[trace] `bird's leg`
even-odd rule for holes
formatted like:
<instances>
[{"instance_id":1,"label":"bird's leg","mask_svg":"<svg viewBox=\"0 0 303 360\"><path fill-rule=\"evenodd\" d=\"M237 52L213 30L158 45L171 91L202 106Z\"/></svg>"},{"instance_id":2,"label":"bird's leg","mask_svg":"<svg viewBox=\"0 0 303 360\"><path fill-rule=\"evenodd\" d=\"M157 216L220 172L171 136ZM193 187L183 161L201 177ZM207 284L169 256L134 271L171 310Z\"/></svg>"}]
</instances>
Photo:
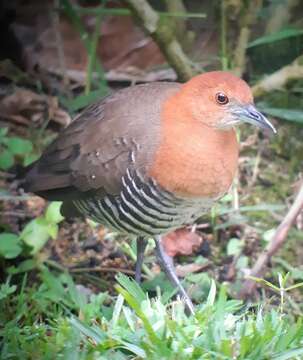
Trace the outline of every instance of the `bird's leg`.
<instances>
[{"instance_id":1,"label":"bird's leg","mask_svg":"<svg viewBox=\"0 0 303 360\"><path fill-rule=\"evenodd\" d=\"M194 314L194 307L192 302L185 290L176 274L174 266L172 257L166 254L161 242L161 237L160 236L156 237L155 236L156 250L156 254L161 266L165 272L172 284L178 288L179 293L184 300L185 304L187 308L191 314Z\"/></svg>"},{"instance_id":2,"label":"bird's leg","mask_svg":"<svg viewBox=\"0 0 303 360\"><path fill-rule=\"evenodd\" d=\"M143 262L144 256L144 252L147 245L147 240L143 237L138 237L136 242L137 252L137 256L135 272L135 280L139 285L141 281L142 269Z\"/></svg>"}]
</instances>

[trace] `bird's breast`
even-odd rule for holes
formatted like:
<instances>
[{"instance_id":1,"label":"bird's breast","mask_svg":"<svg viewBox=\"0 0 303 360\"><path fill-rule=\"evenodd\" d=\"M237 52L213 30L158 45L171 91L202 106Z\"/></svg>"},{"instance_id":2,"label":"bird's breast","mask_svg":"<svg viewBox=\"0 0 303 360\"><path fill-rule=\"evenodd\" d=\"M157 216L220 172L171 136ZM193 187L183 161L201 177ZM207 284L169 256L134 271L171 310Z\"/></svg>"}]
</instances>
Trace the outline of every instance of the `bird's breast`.
<instances>
[{"instance_id":1,"label":"bird's breast","mask_svg":"<svg viewBox=\"0 0 303 360\"><path fill-rule=\"evenodd\" d=\"M149 175L161 186L166 190L178 196L193 198L217 198L227 192L231 185L236 172L238 159L238 145L234 129L228 131L216 130L202 125L196 122L189 123L185 121L168 121L163 124L161 142L149 171Z\"/></svg>"}]
</instances>

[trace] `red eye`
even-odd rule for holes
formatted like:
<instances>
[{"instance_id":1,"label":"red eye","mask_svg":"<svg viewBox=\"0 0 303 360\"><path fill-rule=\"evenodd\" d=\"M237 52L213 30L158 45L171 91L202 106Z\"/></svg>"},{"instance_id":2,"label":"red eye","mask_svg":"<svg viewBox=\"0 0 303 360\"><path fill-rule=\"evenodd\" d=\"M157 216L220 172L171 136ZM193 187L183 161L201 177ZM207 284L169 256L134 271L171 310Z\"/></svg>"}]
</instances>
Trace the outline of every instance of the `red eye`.
<instances>
[{"instance_id":1,"label":"red eye","mask_svg":"<svg viewBox=\"0 0 303 360\"><path fill-rule=\"evenodd\" d=\"M216 102L221 105L224 105L228 103L229 101L228 97L222 92L220 92L216 94Z\"/></svg>"}]
</instances>

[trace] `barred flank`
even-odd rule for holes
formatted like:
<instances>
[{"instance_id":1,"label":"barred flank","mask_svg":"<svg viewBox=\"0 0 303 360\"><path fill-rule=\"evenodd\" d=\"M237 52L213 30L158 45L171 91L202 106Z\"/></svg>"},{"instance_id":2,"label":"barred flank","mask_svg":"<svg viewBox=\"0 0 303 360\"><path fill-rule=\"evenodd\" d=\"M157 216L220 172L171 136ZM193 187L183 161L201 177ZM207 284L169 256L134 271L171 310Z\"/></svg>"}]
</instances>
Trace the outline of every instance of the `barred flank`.
<instances>
[{"instance_id":1,"label":"barred flank","mask_svg":"<svg viewBox=\"0 0 303 360\"><path fill-rule=\"evenodd\" d=\"M127 170L126 174L122 179L122 190L118 196L108 195L101 199L88 199L74 201L75 205L81 212L95 221L103 224L108 227L120 232L138 235L145 235L150 236L164 234L172 230L180 227L188 223L191 223L211 206L211 200L205 206L205 200L196 200L179 198L168 192L162 189L152 180L145 181L138 172Z\"/></svg>"}]
</instances>

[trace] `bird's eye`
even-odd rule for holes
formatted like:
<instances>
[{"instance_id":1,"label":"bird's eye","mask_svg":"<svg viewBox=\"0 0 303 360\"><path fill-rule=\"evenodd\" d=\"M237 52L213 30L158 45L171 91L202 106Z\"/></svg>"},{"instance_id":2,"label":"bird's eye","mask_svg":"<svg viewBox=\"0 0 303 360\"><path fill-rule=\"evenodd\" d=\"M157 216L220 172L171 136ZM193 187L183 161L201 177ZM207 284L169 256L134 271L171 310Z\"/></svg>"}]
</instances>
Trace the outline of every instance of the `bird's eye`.
<instances>
[{"instance_id":1,"label":"bird's eye","mask_svg":"<svg viewBox=\"0 0 303 360\"><path fill-rule=\"evenodd\" d=\"M229 101L228 97L222 92L220 92L216 94L216 102L221 105L224 105L228 103Z\"/></svg>"}]
</instances>

